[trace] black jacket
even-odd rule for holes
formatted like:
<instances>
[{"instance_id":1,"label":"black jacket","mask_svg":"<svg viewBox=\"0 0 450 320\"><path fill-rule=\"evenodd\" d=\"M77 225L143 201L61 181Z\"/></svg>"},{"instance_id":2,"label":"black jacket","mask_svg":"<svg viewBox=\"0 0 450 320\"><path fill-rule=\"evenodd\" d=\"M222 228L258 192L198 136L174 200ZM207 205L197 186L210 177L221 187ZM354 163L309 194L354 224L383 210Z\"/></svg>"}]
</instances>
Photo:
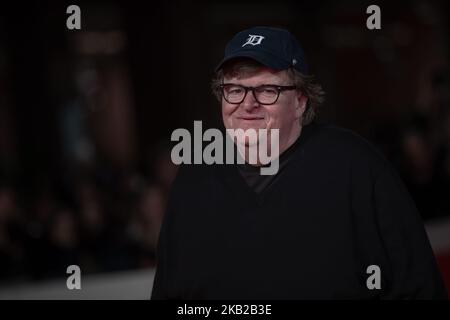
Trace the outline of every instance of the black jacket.
<instances>
[{"instance_id":1,"label":"black jacket","mask_svg":"<svg viewBox=\"0 0 450 320\"><path fill-rule=\"evenodd\" d=\"M157 269L152 294L152 299L389 299L446 299L446 293L419 214L400 179L383 157L364 139L349 131L335 127L312 124L304 127L291 160L261 193L257 194L248 186L235 165L189 165L181 167L173 187L162 229L157 254ZM381 289L368 289L366 280L372 275L366 271L370 265L379 266L381 273Z\"/></svg>"}]
</instances>

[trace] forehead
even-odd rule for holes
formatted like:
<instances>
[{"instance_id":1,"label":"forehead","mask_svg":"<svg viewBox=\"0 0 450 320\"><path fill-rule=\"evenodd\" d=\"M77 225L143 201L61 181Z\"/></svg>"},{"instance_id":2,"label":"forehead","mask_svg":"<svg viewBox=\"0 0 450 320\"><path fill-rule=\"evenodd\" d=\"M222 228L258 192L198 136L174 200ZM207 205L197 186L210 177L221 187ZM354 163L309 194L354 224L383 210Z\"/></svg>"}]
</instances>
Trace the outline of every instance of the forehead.
<instances>
[{"instance_id":1,"label":"forehead","mask_svg":"<svg viewBox=\"0 0 450 320\"><path fill-rule=\"evenodd\" d=\"M260 67L256 68L250 68L252 69L242 68L238 69L231 73L224 73L224 80L228 81L232 81L237 83L246 82L254 82L262 84L282 84L290 79L288 72L285 70L280 71L271 69L266 67Z\"/></svg>"}]
</instances>

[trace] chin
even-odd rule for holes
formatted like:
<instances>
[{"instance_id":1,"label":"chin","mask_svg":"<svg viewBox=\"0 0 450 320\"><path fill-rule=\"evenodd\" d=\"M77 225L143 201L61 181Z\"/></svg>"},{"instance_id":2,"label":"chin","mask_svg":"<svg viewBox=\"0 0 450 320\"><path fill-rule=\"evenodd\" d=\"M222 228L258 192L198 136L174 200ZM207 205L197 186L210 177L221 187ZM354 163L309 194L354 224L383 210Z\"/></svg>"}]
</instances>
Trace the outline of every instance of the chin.
<instances>
[{"instance_id":1,"label":"chin","mask_svg":"<svg viewBox=\"0 0 450 320\"><path fill-rule=\"evenodd\" d=\"M255 125L257 126L251 124L247 124L243 123L236 129L243 129L244 131L249 130L255 130L258 135L260 129L266 129L266 126L264 125Z\"/></svg>"},{"instance_id":2,"label":"chin","mask_svg":"<svg viewBox=\"0 0 450 320\"><path fill-rule=\"evenodd\" d=\"M257 137L256 141L250 141L248 140L250 139L246 138L243 144L247 147L253 147L258 145L259 144L259 140L258 142L259 139Z\"/></svg>"},{"instance_id":3,"label":"chin","mask_svg":"<svg viewBox=\"0 0 450 320\"><path fill-rule=\"evenodd\" d=\"M245 147L257 145L258 143L258 139L255 141L249 141L251 140L247 137L237 136L236 139L236 143L240 145L241 146L245 146Z\"/></svg>"}]
</instances>

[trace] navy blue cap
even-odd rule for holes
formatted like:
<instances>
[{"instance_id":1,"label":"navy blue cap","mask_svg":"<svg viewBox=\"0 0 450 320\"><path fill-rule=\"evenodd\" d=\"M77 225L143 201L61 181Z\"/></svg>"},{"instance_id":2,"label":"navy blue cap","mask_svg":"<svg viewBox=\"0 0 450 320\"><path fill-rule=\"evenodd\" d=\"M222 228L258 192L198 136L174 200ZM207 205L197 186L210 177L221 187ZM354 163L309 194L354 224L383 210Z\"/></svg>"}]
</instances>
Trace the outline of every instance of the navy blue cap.
<instances>
[{"instance_id":1,"label":"navy blue cap","mask_svg":"<svg viewBox=\"0 0 450 320\"><path fill-rule=\"evenodd\" d=\"M251 58L268 67L275 70L284 70L292 67L304 75L308 74L308 67L305 58L305 54L296 38L287 30L276 28L258 26L242 31L235 35L225 48L224 58L216 68L216 72L221 69L226 62L232 59L242 57Z\"/></svg>"}]
</instances>

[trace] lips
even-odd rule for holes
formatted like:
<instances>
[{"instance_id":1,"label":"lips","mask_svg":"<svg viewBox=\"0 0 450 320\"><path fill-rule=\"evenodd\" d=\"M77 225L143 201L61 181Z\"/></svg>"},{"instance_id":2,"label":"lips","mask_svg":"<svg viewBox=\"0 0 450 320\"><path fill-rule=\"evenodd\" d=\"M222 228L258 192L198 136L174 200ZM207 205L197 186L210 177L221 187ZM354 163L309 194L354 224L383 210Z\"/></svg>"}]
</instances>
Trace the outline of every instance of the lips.
<instances>
[{"instance_id":1,"label":"lips","mask_svg":"<svg viewBox=\"0 0 450 320\"><path fill-rule=\"evenodd\" d=\"M263 120L264 118L265 117L249 116L239 116L241 117L236 117L240 120Z\"/></svg>"}]
</instances>

